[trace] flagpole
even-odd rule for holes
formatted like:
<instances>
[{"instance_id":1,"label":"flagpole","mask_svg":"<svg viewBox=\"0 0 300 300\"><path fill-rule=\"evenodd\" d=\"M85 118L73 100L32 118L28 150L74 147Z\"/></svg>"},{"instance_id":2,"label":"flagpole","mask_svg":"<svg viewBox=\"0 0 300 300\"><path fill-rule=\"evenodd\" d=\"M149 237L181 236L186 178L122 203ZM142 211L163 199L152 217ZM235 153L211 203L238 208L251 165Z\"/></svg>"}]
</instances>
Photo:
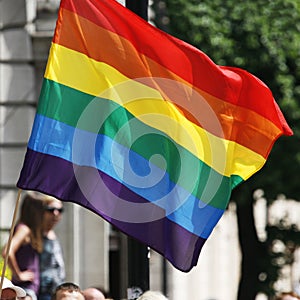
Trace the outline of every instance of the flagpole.
<instances>
[{"instance_id":1,"label":"flagpole","mask_svg":"<svg viewBox=\"0 0 300 300\"><path fill-rule=\"evenodd\" d=\"M15 226L16 224L17 216L20 200L20 198L22 190L20 189L19 188L15 206L14 211L12 222L10 230L9 238L7 243L6 252L4 259L4 262L2 270L0 285L0 296L2 292L2 288L6 270L10 248L11 243Z\"/></svg>"},{"instance_id":2,"label":"flagpole","mask_svg":"<svg viewBox=\"0 0 300 300\"><path fill-rule=\"evenodd\" d=\"M128 244L128 286L127 295L129 300L136 299L139 294L144 291L149 290L149 250L147 246L130 237L129 236L127 240ZM125 6L132 11L145 20L148 21L148 0L126 0Z\"/></svg>"}]
</instances>

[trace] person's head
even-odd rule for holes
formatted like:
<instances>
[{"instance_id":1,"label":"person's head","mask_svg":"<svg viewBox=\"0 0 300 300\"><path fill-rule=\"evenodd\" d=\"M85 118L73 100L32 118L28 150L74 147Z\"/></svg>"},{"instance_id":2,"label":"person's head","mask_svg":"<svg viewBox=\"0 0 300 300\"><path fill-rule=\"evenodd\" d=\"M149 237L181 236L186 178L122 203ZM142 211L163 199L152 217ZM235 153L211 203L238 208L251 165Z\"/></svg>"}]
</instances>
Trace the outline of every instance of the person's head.
<instances>
[{"instance_id":1,"label":"person's head","mask_svg":"<svg viewBox=\"0 0 300 300\"><path fill-rule=\"evenodd\" d=\"M82 292L84 296L85 300L104 300L106 299L104 295L99 289L92 287L91 287L82 291Z\"/></svg>"},{"instance_id":2,"label":"person's head","mask_svg":"<svg viewBox=\"0 0 300 300\"><path fill-rule=\"evenodd\" d=\"M282 293L275 299L278 300L299 300L300 298L298 295L293 292L284 292L286 293Z\"/></svg>"},{"instance_id":3,"label":"person's head","mask_svg":"<svg viewBox=\"0 0 300 300\"><path fill-rule=\"evenodd\" d=\"M18 298L22 298L26 296L26 292L20 287L13 285L11 281L4 277L3 280L2 290L1 295L1 300L14 300Z\"/></svg>"},{"instance_id":4,"label":"person's head","mask_svg":"<svg viewBox=\"0 0 300 300\"><path fill-rule=\"evenodd\" d=\"M52 300L84 300L84 297L79 286L71 282L65 282L56 287L56 289L53 295L52 296Z\"/></svg>"},{"instance_id":5,"label":"person's head","mask_svg":"<svg viewBox=\"0 0 300 300\"><path fill-rule=\"evenodd\" d=\"M43 225L45 230L51 230L61 219L63 211L63 205L61 201L53 197L45 195L42 201L43 201L43 207L44 211L43 218Z\"/></svg>"},{"instance_id":6,"label":"person's head","mask_svg":"<svg viewBox=\"0 0 300 300\"><path fill-rule=\"evenodd\" d=\"M147 291L143 293L137 300L168 300L161 292L157 291Z\"/></svg>"},{"instance_id":7,"label":"person's head","mask_svg":"<svg viewBox=\"0 0 300 300\"><path fill-rule=\"evenodd\" d=\"M27 192L24 197L22 203L20 211L19 223L24 223L30 228L31 232L31 243L33 248L39 252L41 252L43 248L42 239L42 231L43 217L42 219L43 211L43 203L40 199L35 196L35 192Z\"/></svg>"}]
</instances>

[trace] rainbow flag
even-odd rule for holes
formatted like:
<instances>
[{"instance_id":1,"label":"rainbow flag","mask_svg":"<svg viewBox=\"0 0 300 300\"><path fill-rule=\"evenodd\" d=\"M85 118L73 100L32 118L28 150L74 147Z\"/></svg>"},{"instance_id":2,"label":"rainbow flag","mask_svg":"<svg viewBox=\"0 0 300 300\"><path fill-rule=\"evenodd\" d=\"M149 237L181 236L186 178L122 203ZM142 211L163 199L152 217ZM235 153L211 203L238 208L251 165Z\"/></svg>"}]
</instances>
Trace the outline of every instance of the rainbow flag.
<instances>
[{"instance_id":1,"label":"rainbow flag","mask_svg":"<svg viewBox=\"0 0 300 300\"><path fill-rule=\"evenodd\" d=\"M188 271L196 265L202 247L225 210L233 188L254 174L264 165L274 143L279 136L293 134L267 86L254 76L241 69L218 66L200 50L157 29L140 18L114 0L62 0L34 123L24 163L17 186L22 189L36 190L83 206L99 215L125 233L146 244L164 256L179 270Z\"/></svg>"}]
</instances>

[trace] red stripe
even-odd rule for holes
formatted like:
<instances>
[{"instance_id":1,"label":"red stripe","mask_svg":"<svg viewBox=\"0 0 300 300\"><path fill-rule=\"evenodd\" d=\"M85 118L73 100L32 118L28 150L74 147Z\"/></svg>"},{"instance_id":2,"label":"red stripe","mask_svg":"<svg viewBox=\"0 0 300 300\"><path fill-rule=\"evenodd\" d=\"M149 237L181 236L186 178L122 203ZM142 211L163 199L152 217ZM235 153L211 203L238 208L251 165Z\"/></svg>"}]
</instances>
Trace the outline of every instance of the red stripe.
<instances>
[{"instance_id":1,"label":"red stripe","mask_svg":"<svg viewBox=\"0 0 300 300\"><path fill-rule=\"evenodd\" d=\"M59 30L56 31L53 42L78 52L86 54L90 58L107 63L129 78L157 77L172 78L175 80L181 80L164 67L147 58L139 54L128 40L122 38L108 30L104 29L68 10L61 9L59 19L64 21L59 23ZM280 134L280 130L269 121L254 113L235 105L222 101L202 92L204 99L214 113L222 127L221 133L213 121L206 117L205 106L197 98L193 98L186 102L185 109L181 106L180 108L188 119L209 132L219 137L234 141L260 154L266 158L275 138ZM186 99L186 95L179 93L179 89L174 90L170 89L164 91L172 102L180 103L175 100L180 98ZM95 35L100 44L107 45L111 47L103 47L99 52L99 44L95 42ZM265 123L263 129L258 129L261 123ZM158 88L150 82L146 82L154 88ZM127 67L134 65L134 68ZM123 48L117 46L121 44ZM145 68L146 64L150 68Z\"/></svg>"},{"instance_id":2,"label":"red stripe","mask_svg":"<svg viewBox=\"0 0 300 300\"><path fill-rule=\"evenodd\" d=\"M207 92L214 89L214 82L218 82L219 87L218 91L214 91L218 94L209 93L219 98L223 99L227 92L228 86L220 69L216 68L215 64L203 53L195 49L191 46L160 31L149 24L115 1L100 0L102 1L93 0L81 1L71 0L62 1L61 6L87 19L101 27L118 34L131 42L138 52L147 56L192 84L202 89ZM194 73L200 65L201 69L206 71Z\"/></svg>"},{"instance_id":3,"label":"red stripe","mask_svg":"<svg viewBox=\"0 0 300 300\"><path fill-rule=\"evenodd\" d=\"M292 133L281 114L277 109L276 105L271 92L262 82L247 72L242 70L232 69L215 65L209 57L199 50L188 44L164 33L149 24L121 5L117 1L111 0L63 0L60 6L71 11L110 31L114 32L130 41L134 46L138 52L147 56L198 88L208 93L213 96L228 102L254 111L270 120L287 135ZM99 45L100 50L108 45ZM95 36L95 43L98 41Z\"/></svg>"}]
</instances>

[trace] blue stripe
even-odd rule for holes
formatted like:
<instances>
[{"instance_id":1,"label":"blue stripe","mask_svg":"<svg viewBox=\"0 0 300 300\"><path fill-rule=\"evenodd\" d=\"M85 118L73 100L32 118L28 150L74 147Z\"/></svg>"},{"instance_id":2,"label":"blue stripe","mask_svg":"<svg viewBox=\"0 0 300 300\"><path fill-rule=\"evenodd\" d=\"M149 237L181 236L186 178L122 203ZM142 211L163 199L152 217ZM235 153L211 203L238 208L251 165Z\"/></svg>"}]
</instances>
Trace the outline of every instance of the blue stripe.
<instances>
[{"instance_id":1,"label":"blue stripe","mask_svg":"<svg viewBox=\"0 0 300 300\"><path fill-rule=\"evenodd\" d=\"M178 185L171 181L167 172L159 168L141 156L106 136L81 130L49 118L40 115L36 115L31 137L29 141L28 147L33 150L38 152L55 156L71 162L77 165L93 167L98 169L115 179L134 192L149 201L165 209L167 217L189 231L202 237L207 238L222 215L224 210L213 207L203 202Z\"/></svg>"}]
</instances>

